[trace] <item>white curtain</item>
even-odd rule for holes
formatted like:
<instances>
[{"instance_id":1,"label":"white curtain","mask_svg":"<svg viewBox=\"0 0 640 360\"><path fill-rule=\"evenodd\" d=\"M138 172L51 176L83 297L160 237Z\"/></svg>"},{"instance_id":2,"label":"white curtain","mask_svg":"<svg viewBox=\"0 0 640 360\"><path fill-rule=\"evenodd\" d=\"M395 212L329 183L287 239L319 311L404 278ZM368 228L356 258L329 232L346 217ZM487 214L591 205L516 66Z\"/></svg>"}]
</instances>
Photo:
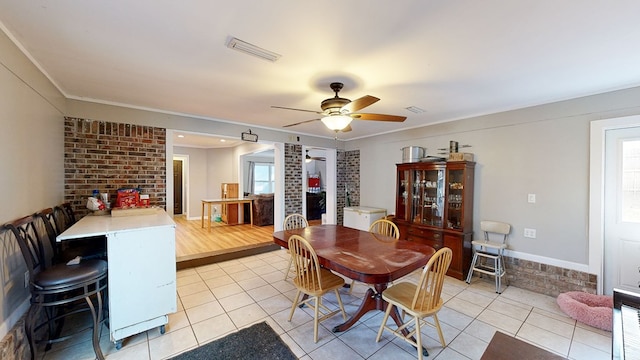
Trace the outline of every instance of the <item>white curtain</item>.
<instances>
[{"instance_id":1,"label":"white curtain","mask_svg":"<svg viewBox=\"0 0 640 360\"><path fill-rule=\"evenodd\" d=\"M246 187L245 187L250 194L254 194L254 189L255 191L254 185L255 183L254 178L255 166L255 162L251 161L249 161L247 181Z\"/></svg>"}]
</instances>

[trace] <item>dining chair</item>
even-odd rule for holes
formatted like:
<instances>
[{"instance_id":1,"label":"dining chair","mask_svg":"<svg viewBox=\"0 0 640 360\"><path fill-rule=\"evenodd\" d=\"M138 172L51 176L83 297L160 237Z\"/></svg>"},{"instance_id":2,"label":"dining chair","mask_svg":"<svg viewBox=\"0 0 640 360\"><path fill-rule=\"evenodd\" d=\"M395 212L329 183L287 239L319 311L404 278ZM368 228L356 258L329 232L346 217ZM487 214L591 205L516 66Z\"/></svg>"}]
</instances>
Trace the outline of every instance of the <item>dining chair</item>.
<instances>
[{"instance_id":1,"label":"dining chair","mask_svg":"<svg viewBox=\"0 0 640 360\"><path fill-rule=\"evenodd\" d=\"M466 280L470 284L474 271L483 274L491 275L495 277L496 293L500 294L502 291L502 279L506 274L504 263L503 254L507 246L507 238L511 228L509 224L501 222L485 220L481 222L481 229L484 236L484 240L476 240L472 241L472 246L475 249L471 264Z\"/></svg>"},{"instance_id":2,"label":"dining chair","mask_svg":"<svg viewBox=\"0 0 640 360\"><path fill-rule=\"evenodd\" d=\"M31 351L31 359L40 358L37 353L36 337L39 329L47 326L48 330L45 351L50 349L52 343L65 340L78 333L61 335L61 328L65 317L85 311L90 311L93 324L78 331L92 330L92 341L95 354L98 359L104 359L99 343L100 333L100 327L103 320L103 300L102 295L107 289L107 261L97 259L82 261L74 266L65 263L53 264L53 252L50 241L42 233L42 228L50 227L50 223L45 222L42 217L32 215L21 218L3 226L1 230L11 232L21 251L29 274L30 306L25 319L25 330ZM45 316L44 323L40 313L43 309Z\"/></svg>"},{"instance_id":3,"label":"dining chair","mask_svg":"<svg viewBox=\"0 0 640 360\"><path fill-rule=\"evenodd\" d=\"M417 348L419 360L423 358L421 334L421 326L426 324L436 328L443 348L446 345L437 315L443 304L441 294L445 276L452 259L452 250L444 246L434 254L423 269L418 284L407 282L400 282L384 290L382 297L388 304L375 341L379 342L382 334L385 329ZM414 318L394 329L386 324L391 311L394 307L402 311L403 320L406 313ZM433 323L425 321L426 317L433 317ZM414 330L408 331L412 325Z\"/></svg>"},{"instance_id":4,"label":"dining chair","mask_svg":"<svg viewBox=\"0 0 640 360\"><path fill-rule=\"evenodd\" d=\"M304 216L300 214L295 213L289 215L285 217L283 224L283 230L289 230L309 227L308 222ZM284 278L285 282L288 279L289 275L293 275L295 271L293 267L292 258L290 257L286 272ZM289 250L286 251L289 252Z\"/></svg>"},{"instance_id":5,"label":"dining chair","mask_svg":"<svg viewBox=\"0 0 640 360\"><path fill-rule=\"evenodd\" d=\"M390 220L386 218L382 218L373 222L370 226L368 231L371 233L383 235L393 238L396 240L398 240L400 236L400 233L397 225ZM355 285L355 280L352 281L350 285L349 294L352 294L353 289Z\"/></svg>"},{"instance_id":6,"label":"dining chair","mask_svg":"<svg viewBox=\"0 0 640 360\"><path fill-rule=\"evenodd\" d=\"M320 266L316 252L307 240L300 236L296 235L292 235L288 241L288 245L295 270L295 275L293 282L297 290L291 309L288 321L292 319L295 309L300 306L307 304L311 301L315 301L314 307L314 342L318 342L318 323L340 312L346 321L346 314L344 308L338 289L342 287L345 283L343 278ZM334 291L337 300L340 308L333 311L322 303L322 298L326 293ZM308 298L299 299L302 294L308 295Z\"/></svg>"}]
</instances>

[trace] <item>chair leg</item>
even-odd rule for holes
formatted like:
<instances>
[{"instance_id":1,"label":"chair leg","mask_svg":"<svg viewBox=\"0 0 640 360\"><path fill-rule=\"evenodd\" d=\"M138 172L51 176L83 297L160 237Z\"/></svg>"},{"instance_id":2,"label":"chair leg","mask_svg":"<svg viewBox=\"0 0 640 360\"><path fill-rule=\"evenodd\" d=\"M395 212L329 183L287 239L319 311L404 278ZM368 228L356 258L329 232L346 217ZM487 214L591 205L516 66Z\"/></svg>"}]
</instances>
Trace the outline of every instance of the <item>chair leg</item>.
<instances>
[{"instance_id":1,"label":"chair leg","mask_svg":"<svg viewBox=\"0 0 640 360\"><path fill-rule=\"evenodd\" d=\"M317 343L318 339L318 329L319 309L321 301L321 297L315 297L314 317L314 342Z\"/></svg>"},{"instance_id":2,"label":"chair leg","mask_svg":"<svg viewBox=\"0 0 640 360\"><path fill-rule=\"evenodd\" d=\"M93 302L89 296L85 297L91 312L93 320L93 325L92 342L95 353L98 360L104 360L104 356L101 350L99 342L99 330L100 319L102 315L102 303L100 291L98 291L97 294L98 310L97 315Z\"/></svg>"},{"instance_id":3,"label":"chair leg","mask_svg":"<svg viewBox=\"0 0 640 360\"><path fill-rule=\"evenodd\" d=\"M39 306L32 304L28 310L27 315L25 319L25 331L30 348L31 356L31 360L34 360L36 357L36 352L37 350L35 338L35 332L34 328L37 317Z\"/></svg>"},{"instance_id":4,"label":"chair leg","mask_svg":"<svg viewBox=\"0 0 640 360\"><path fill-rule=\"evenodd\" d=\"M386 323L388 319L393 306L393 305L389 303L387 306L387 308L380 327L376 338L376 342L379 342L383 331L386 325Z\"/></svg>"},{"instance_id":5,"label":"chair leg","mask_svg":"<svg viewBox=\"0 0 640 360\"><path fill-rule=\"evenodd\" d=\"M418 360L423 360L423 352L421 335L420 324L420 318L417 316L414 317L415 325L415 336L417 348L418 356Z\"/></svg>"},{"instance_id":6,"label":"chair leg","mask_svg":"<svg viewBox=\"0 0 640 360\"><path fill-rule=\"evenodd\" d=\"M355 280L351 280L353 281L351 282L348 294L351 295L354 287L355 285Z\"/></svg>"},{"instance_id":7,"label":"chair leg","mask_svg":"<svg viewBox=\"0 0 640 360\"><path fill-rule=\"evenodd\" d=\"M290 315L288 321L290 322L292 318L296 307L297 307L299 299L301 292L302 291L298 290L295 296L290 313Z\"/></svg>"},{"instance_id":8,"label":"chair leg","mask_svg":"<svg viewBox=\"0 0 640 360\"><path fill-rule=\"evenodd\" d=\"M470 284L475 266L478 258L477 252L474 252L474 255L472 259L471 264L466 280L466 282Z\"/></svg>"},{"instance_id":9,"label":"chair leg","mask_svg":"<svg viewBox=\"0 0 640 360\"><path fill-rule=\"evenodd\" d=\"M345 320L347 319L345 310L339 294L338 289L333 290L335 291L336 297L339 304L340 309L342 313L343 319Z\"/></svg>"},{"instance_id":10,"label":"chair leg","mask_svg":"<svg viewBox=\"0 0 640 360\"><path fill-rule=\"evenodd\" d=\"M434 319L434 323L438 332L441 344L442 344L443 348L446 347L446 343L443 335L437 314L432 315Z\"/></svg>"},{"instance_id":11,"label":"chair leg","mask_svg":"<svg viewBox=\"0 0 640 360\"><path fill-rule=\"evenodd\" d=\"M501 294L502 290L502 279L501 279L504 274L503 265L504 267L502 256L500 252L496 260L496 293Z\"/></svg>"},{"instance_id":12,"label":"chair leg","mask_svg":"<svg viewBox=\"0 0 640 360\"><path fill-rule=\"evenodd\" d=\"M289 275L291 272L291 268L293 264L292 260L294 259L291 257L290 256L289 261L285 274L284 279L285 282L288 279Z\"/></svg>"}]
</instances>

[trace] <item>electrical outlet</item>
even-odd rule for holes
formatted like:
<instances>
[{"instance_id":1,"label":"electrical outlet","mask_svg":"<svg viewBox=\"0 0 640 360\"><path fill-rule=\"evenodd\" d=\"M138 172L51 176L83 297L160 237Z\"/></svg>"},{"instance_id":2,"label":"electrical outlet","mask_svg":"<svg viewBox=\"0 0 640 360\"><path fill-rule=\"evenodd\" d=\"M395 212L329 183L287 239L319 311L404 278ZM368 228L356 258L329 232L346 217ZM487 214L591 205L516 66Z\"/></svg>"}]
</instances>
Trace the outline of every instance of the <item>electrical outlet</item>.
<instances>
[{"instance_id":1,"label":"electrical outlet","mask_svg":"<svg viewBox=\"0 0 640 360\"><path fill-rule=\"evenodd\" d=\"M27 270L24 274L24 288L28 288L30 279L29 277L29 273Z\"/></svg>"},{"instance_id":2,"label":"electrical outlet","mask_svg":"<svg viewBox=\"0 0 640 360\"><path fill-rule=\"evenodd\" d=\"M524 231L524 237L529 238L536 238L536 229L525 228Z\"/></svg>"},{"instance_id":3,"label":"electrical outlet","mask_svg":"<svg viewBox=\"0 0 640 360\"><path fill-rule=\"evenodd\" d=\"M536 203L536 194L528 194L528 203Z\"/></svg>"}]
</instances>

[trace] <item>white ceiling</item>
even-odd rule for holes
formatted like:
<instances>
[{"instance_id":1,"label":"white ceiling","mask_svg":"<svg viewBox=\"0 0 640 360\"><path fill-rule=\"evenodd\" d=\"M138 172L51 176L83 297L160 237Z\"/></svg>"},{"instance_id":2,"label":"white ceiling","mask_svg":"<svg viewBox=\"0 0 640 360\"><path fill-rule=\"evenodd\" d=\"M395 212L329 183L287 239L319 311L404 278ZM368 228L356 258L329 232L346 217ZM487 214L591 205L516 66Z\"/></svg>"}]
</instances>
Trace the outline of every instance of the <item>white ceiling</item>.
<instances>
[{"instance_id":1,"label":"white ceiling","mask_svg":"<svg viewBox=\"0 0 640 360\"><path fill-rule=\"evenodd\" d=\"M556 101L640 85L640 0L574 0L464 1L406 0L395 1L349 0L301 1L123 0L0 0L0 24L67 97L245 123L257 133L264 127L329 137L335 135L318 121L285 129L281 126L314 118L312 113L272 109L273 105L320 111L320 101L333 96L328 84L336 80L346 83L340 95L353 100L368 94L382 99L363 111L408 116L402 124L354 120L352 132L339 134L339 138L348 139ZM233 51L224 44L232 36L283 55L274 63ZM412 105L427 111L417 115L404 109Z\"/></svg>"}]
</instances>

